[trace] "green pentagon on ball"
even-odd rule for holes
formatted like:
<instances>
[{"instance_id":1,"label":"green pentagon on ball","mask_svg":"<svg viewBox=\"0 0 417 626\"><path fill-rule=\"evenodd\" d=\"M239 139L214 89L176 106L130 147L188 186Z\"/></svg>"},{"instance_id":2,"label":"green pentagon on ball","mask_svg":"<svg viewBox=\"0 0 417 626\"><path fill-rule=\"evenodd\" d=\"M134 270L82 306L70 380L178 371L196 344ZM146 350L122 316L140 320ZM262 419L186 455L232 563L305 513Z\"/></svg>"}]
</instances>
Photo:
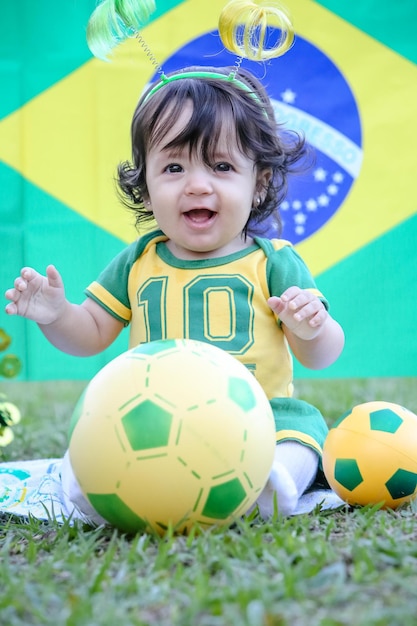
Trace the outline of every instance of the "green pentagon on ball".
<instances>
[{"instance_id":1,"label":"green pentagon on ball","mask_svg":"<svg viewBox=\"0 0 417 626\"><path fill-rule=\"evenodd\" d=\"M152 355L157 354L160 352L165 352L170 349L176 347L177 343L175 339L169 340L165 340L152 341L147 343L141 344L134 348L129 351L133 354L137 354Z\"/></svg>"},{"instance_id":2,"label":"green pentagon on ball","mask_svg":"<svg viewBox=\"0 0 417 626\"><path fill-rule=\"evenodd\" d=\"M352 413L351 409L340 416L340 418L336 420L332 426L333 429L337 428L344 420L352 414Z\"/></svg>"},{"instance_id":3,"label":"green pentagon on ball","mask_svg":"<svg viewBox=\"0 0 417 626\"><path fill-rule=\"evenodd\" d=\"M228 396L232 401L247 412L251 411L256 405L256 398L252 389L248 382L242 378L230 377L228 384Z\"/></svg>"},{"instance_id":4,"label":"green pentagon on ball","mask_svg":"<svg viewBox=\"0 0 417 626\"><path fill-rule=\"evenodd\" d=\"M87 389L85 389L78 400L74 408L70 421L69 430L68 429L69 441L75 428L83 413L85 400Z\"/></svg>"},{"instance_id":5,"label":"green pentagon on ball","mask_svg":"<svg viewBox=\"0 0 417 626\"><path fill-rule=\"evenodd\" d=\"M351 492L363 482L363 478L356 460L354 459L337 459L335 463L334 476L338 483Z\"/></svg>"},{"instance_id":6,"label":"green pentagon on ball","mask_svg":"<svg viewBox=\"0 0 417 626\"><path fill-rule=\"evenodd\" d=\"M370 423L370 430L379 431L390 433L395 433L401 425L403 423L403 419L396 413L389 408L385 408L372 412L371 411L369 415Z\"/></svg>"},{"instance_id":7,"label":"green pentagon on ball","mask_svg":"<svg viewBox=\"0 0 417 626\"><path fill-rule=\"evenodd\" d=\"M399 469L394 474L385 484L388 491L393 499L397 499L410 496L415 492L417 485L417 474L403 469Z\"/></svg>"},{"instance_id":8,"label":"green pentagon on ball","mask_svg":"<svg viewBox=\"0 0 417 626\"><path fill-rule=\"evenodd\" d=\"M122 499L118 495L113 493L105 494L99 494L87 493L88 498L95 511L105 519L109 523L129 533L135 533L139 531L145 531L149 525L143 519L130 509Z\"/></svg>"},{"instance_id":9,"label":"green pentagon on ball","mask_svg":"<svg viewBox=\"0 0 417 626\"><path fill-rule=\"evenodd\" d=\"M246 492L239 479L235 477L234 479L212 487L210 491L202 512L205 517L222 520L230 516L245 499L246 497Z\"/></svg>"},{"instance_id":10,"label":"green pentagon on ball","mask_svg":"<svg viewBox=\"0 0 417 626\"><path fill-rule=\"evenodd\" d=\"M168 444L172 421L172 414L151 400L144 400L138 404L125 414L121 420L122 425L127 438L132 449L136 451L165 446Z\"/></svg>"}]
</instances>

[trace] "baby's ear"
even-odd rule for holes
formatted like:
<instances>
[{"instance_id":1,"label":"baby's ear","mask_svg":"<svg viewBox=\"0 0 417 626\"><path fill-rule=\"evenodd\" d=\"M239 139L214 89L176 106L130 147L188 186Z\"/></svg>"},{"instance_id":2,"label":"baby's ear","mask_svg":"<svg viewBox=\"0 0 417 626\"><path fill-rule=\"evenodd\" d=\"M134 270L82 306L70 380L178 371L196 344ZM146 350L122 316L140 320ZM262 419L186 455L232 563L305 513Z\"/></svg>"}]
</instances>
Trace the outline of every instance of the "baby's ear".
<instances>
[{"instance_id":1,"label":"baby's ear","mask_svg":"<svg viewBox=\"0 0 417 626\"><path fill-rule=\"evenodd\" d=\"M143 202L144 206L149 210L150 210L151 201L149 196L147 192L142 194Z\"/></svg>"},{"instance_id":2,"label":"baby's ear","mask_svg":"<svg viewBox=\"0 0 417 626\"><path fill-rule=\"evenodd\" d=\"M272 168L266 168L264 169L259 171L257 177L257 191L260 192L266 191L264 190L268 188L272 177Z\"/></svg>"}]
</instances>

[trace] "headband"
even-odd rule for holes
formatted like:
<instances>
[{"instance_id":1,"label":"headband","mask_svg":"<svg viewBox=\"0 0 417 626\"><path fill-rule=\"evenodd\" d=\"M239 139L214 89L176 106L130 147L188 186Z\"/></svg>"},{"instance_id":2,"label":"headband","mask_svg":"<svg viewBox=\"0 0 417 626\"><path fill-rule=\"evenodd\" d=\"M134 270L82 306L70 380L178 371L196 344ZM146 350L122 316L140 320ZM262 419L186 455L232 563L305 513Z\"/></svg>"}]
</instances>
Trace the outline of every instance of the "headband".
<instances>
[{"instance_id":1,"label":"headband","mask_svg":"<svg viewBox=\"0 0 417 626\"><path fill-rule=\"evenodd\" d=\"M202 70L200 71L193 71L181 72L167 76L162 73L160 80L146 95L143 101L143 105L158 91L167 84L178 80L190 78L215 79L223 80L232 83L241 89L250 94L257 103L264 108L264 104L256 93L246 84L242 81L236 78L235 72L231 71L228 75L219 72L207 71Z\"/></svg>"}]
</instances>

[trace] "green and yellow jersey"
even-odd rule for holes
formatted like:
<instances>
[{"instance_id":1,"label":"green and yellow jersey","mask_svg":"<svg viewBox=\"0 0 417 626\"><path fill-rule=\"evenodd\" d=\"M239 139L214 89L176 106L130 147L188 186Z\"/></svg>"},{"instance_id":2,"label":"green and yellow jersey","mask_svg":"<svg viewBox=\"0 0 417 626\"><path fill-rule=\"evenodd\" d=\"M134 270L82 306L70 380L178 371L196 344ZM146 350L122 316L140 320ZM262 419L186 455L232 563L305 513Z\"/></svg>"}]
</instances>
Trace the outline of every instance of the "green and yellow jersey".
<instances>
[{"instance_id":1,"label":"green and yellow jersey","mask_svg":"<svg viewBox=\"0 0 417 626\"><path fill-rule=\"evenodd\" d=\"M142 237L122 251L87 289L86 294L102 306L112 315L130 326L130 348L145 342L162 339L187 338L208 342L229 352L253 372L271 402L276 416L277 440L296 439L320 451L327 429L319 412L306 403L293 399L293 375L292 358L279 321L267 304L267 299L272 295L280 296L287 288L294 285L310 290L327 303L317 288L308 268L288 241L255 238L252 246L225 257L186 261L175 257L166 246L167 237L160 231L155 231Z\"/></svg>"}]
</instances>

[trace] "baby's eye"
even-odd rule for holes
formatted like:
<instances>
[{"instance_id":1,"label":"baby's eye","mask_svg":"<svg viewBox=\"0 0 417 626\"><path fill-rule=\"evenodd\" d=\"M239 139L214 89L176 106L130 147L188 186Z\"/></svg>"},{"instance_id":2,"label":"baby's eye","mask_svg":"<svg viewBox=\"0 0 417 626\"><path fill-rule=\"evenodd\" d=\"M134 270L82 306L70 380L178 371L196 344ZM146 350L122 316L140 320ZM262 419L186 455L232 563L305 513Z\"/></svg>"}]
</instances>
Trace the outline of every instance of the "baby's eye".
<instances>
[{"instance_id":1,"label":"baby's eye","mask_svg":"<svg viewBox=\"0 0 417 626\"><path fill-rule=\"evenodd\" d=\"M232 170L234 170L233 169L232 165L226 162L221 162L216 164L215 164L214 168L216 171L223 172L228 172Z\"/></svg>"},{"instance_id":2,"label":"baby's eye","mask_svg":"<svg viewBox=\"0 0 417 626\"><path fill-rule=\"evenodd\" d=\"M176 163L171 163L164 169L169 173L181 173L183 170L182 166Z\"/></svg>"}]
</instances>

